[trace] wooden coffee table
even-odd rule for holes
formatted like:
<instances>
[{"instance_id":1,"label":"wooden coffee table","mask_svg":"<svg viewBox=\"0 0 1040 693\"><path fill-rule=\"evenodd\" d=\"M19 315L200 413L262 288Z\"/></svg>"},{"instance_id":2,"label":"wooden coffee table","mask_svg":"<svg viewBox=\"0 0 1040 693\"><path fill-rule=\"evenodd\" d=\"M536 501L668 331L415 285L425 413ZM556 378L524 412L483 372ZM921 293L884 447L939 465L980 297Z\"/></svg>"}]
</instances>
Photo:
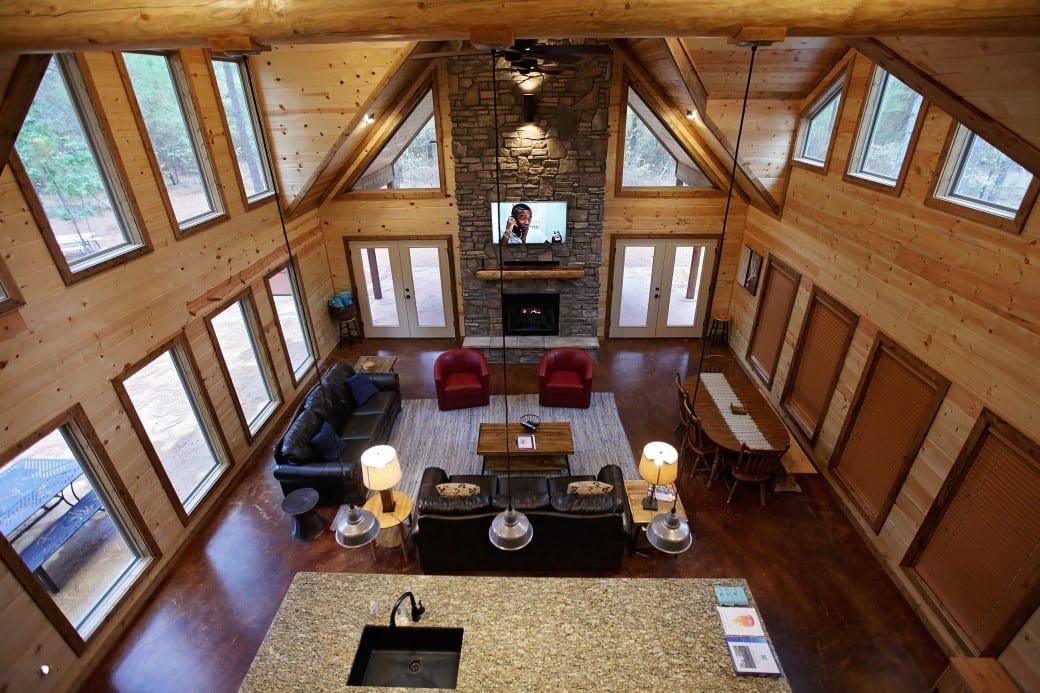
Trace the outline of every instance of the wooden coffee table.
<instances>
[{"instance_id":1,"label":"wooden coffee table","mask_svg":"<svg viewBox=\"0 0 1040 693\"><path fill-rule=\"evenodd\" d=\"M476 453L483 458L482 472L488 470L503 470L507 469L506 448L508 440L509 468L516 470L528 470L533 471L566 469L570 474L569 455L575 453L570 422L543 422L534 433L536 448L532 450L521 450L516 447L516 436L530 433L517 422L510 423L480 423Z\"/></svg>"},{"instance_id":2,"label":"wooden coffee table","mask_svg":"<svg viewBox=\"0 0 1040 693\"><path fill-rule=\"evenodd\" d=\"M374 373L385 373L393 371L397 358L396 356L361 355L353 365L355 372Z\"/></svg>"},{"instance_id":3,"label":"wooden coffee table","mask_svg":"<svg viewBox=\"0 0 1040 693\"><path fill-rule=\"evenodd\" d=\"M646 548L650 546L646 536L646 529L654 517L661 512L670 512L673 502L658 500L658 510L654 511L644 509L642 503L648 492L648 482L641 480L625 480L625 486L628 503L633 522L636 526L638 531L632 538L632 550L634 551L638 548ZM675 507L678 515L684 519L688 519L680 497ZM669 488L675 489L675 485L669 485Z\"/></svg>"}]
</instances>

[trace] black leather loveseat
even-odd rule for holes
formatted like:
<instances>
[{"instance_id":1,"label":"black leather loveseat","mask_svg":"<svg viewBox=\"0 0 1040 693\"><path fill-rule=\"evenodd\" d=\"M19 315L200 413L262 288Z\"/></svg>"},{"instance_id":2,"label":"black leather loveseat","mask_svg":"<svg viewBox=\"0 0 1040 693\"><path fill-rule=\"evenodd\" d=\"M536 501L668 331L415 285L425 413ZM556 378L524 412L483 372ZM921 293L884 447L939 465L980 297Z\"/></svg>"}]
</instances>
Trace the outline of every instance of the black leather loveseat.
<instances>
[{"instance_id":1,"label":"black leather loveseat","mask_svg":"<svg viewBox=\"0 0 1040 693\"><path fill-rule=\"evenodd\" d=\"M632 526L621 469L616 465L605 465L596 476L512 477L513 507L527 515L535 534L530 544L517 551L503 551L490 544L488 532L492 519L507 506L506 479L491 475L453 475L450 479L440 467L425 468L413 513L412 540L417 549L420 565L424 572L497 571L524 571L619 570L630 541ZM441 497L435 486L445 482L471 483L480 486L480 494L461 498ZM579 495L567 492L569 482L597 480L613 485L613 492L602 495Z\"/></svg>"},{"instance_id":2,"label":"black leather loveseat","mask_svg":"<svg viewBox=\"0 0 1040 693\"><path fill-rule=\"evenodd\" d=\"M365 374L377 391L359 405L347 380L356 374L351 365L345 362L333 364L323 375L320 384L312 388L296 412L285 434L274 446L274 477L280 482L284 495L299 488L309 487L319 491L320 504L364 503L367 491L362 482L360 455L369 447L387 442L401 406L399 381L396 372ZM337 457L329 453L327 445L318 445L313 441L327 420L334 435L334 448L343 448Z\"/></svg>"}]
</instances>

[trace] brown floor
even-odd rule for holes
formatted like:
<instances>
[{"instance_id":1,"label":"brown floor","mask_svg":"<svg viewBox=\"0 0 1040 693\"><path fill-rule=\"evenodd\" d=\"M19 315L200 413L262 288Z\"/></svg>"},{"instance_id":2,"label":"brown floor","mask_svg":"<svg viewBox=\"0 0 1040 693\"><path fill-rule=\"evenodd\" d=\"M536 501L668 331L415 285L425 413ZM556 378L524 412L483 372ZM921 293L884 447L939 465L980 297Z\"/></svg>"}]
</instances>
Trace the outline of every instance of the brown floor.
<instances>
[{"instance_id":1,"label":"brown floor","mask_svg":"<svg viewBox=\"0 0 1040 693\"><path fill-rule=\"evenodd\" d=\"M770 493L763 509L753 488L742 488L727 507L725 485L716 484L708 493L703 476L684 484L681 498L693 517L695 542L691 550L676 558L650 552L627 558L619 577L742 577L748 580L794 691L926 691L945 667L946 657L850 525L825 483L817 476L800 476L801 492ZM290 537L290 521L280 510L282 494L271 477L272 458L265 454L246 472L214 519L185 552L180 564L84 686L84 691L230 691L238 688L296 571L416 573L417 565L406 562L398 549L380 549L377 561L370 550L343 550L328 532L310 543L296 543ZM697 340L605 340L594 374L594 390L613 391L634 455L648 440L671 440L677 412L673 373L687 374L696 370ZM372 340L337 354L350 360L363 353L395 353L404 398L433 398L432 366L437 355L454 344L448 340ZM536 365L510 365L506 374L510 393L536 393ZM501 368L493 366L493 393L503 392ZM331 521L335 507L319 509Z\"/></svg>"}]
</instances>

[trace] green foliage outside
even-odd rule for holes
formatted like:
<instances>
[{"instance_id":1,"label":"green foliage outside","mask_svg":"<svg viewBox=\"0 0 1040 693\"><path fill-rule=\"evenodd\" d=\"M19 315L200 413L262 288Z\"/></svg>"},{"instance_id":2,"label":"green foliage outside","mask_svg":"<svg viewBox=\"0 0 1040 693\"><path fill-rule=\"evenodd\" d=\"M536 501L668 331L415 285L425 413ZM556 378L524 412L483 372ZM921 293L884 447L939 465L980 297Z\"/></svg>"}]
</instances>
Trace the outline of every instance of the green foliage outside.
<instances>
[{"instance_id":1,"label":"green foliage outside","mask_svg":"<svg viewBox=\"0 0 1040 693\"><path fill-rule=\"evenodd\" d=\"M676 161L634 111L628 107L626 114L624 165L622 179L622 185L626 187L675 187L678 183L676 168Z\"/></svg>"},{"instance_id":2,"label":"green foliage outside","mask_svg":"<svg viewBox=\"0 0 1040 693\"><path fill-rule=\"evenodd\" d=\"M861 168L863 172L879 176L894 182L898 177L922 100L922 96L909 88L896 78L886 75L885 81L872 131L864 154Z\"/></svg>"},{"instance_id":3,"label":"green foliage outside","mask_svg":"<svg viewBox=\"0 0 1040 693\"><path fill-rule=\"evenodd\" d=\"M427 188L440 188L440 182L435 122L431 116L393 164L393 187L406 189Z\"/></svg>"}]
</instances>

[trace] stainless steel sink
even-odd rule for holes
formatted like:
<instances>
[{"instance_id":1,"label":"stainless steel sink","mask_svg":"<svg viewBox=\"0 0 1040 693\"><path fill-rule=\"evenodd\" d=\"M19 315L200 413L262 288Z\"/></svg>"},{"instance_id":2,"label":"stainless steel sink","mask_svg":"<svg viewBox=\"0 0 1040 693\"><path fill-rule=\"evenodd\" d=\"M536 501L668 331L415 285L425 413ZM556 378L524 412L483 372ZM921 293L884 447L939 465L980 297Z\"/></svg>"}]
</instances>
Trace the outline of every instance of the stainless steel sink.
<instances>
[{"instance_id":1,"label":"stainless steel sink","mask_svg":"<svg viewBox=\"0 0 1040 693\"><path fill-rule=\"evenodd\" d=\"M463 628L390 627L369 625L364 628L347 681L347 685L419 688L455 688L457 679L463 636Z\"/></svg>"}]
</instances>

